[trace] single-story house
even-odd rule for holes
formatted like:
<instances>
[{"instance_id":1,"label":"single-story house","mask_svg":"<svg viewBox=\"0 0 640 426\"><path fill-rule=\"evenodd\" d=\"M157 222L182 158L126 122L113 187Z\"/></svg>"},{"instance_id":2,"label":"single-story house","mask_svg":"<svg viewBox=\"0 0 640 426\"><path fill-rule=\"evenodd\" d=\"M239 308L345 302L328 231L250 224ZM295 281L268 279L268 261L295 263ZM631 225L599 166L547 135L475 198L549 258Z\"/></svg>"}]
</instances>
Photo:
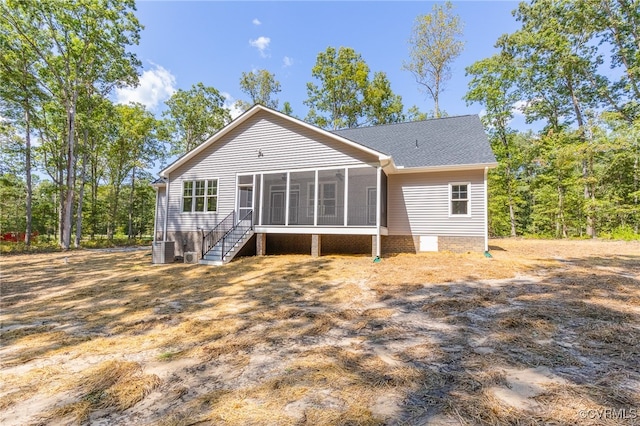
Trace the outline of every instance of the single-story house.
<instances>
[{"instance_id":1,"label":"single-story house","mask_svg":"<svg viewBox=\"0 0 640 426\"><path fill-rule=\"evenodd\" d=\"M242 251L263 255L273 253L369 253L377 257L390 253L446 250L457 251L487 251L487 170L497 165L479 117L470 115L333 131L328 131L263 106L256 105L160 172L160 178L153 183L156 192L154 250L166 250L165 245L173 245L175 255L204 263L223 263Z\"/></svg>"}]
</instances>

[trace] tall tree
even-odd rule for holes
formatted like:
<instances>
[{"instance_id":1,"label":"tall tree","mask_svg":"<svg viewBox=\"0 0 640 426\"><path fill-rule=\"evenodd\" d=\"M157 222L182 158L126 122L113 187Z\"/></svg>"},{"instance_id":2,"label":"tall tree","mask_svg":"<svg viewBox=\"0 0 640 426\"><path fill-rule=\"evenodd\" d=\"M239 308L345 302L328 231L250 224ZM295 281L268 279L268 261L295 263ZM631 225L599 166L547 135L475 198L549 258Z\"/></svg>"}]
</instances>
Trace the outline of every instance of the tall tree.
<instances>
[{"instance_id":1,"label":"tall tree","mask_svg":"<svg viewBox=\"0 0 640 426\"><path fill-rule=\"evenodd\" d=\"M249 96L250 102L239 101L235 104L244 111L256 104L260 104L273 109L277 109L279 102L276 96L281 90L280 82L276 79L274 74L264 69L248 72L243 72L240 81L240 87L243 92Z\"/></svg>"},{"instance_id":2,"label":"tall tree","mask_svg":"<svg viewBox=\"0 0 640 426\"><path fill-rule=\"evenodd\" d=\"M368 85L369 67L359 54L352 48L344 47L337 49L329 46L325 51L318 54L315 66L312 69L312 76L320 81L320 86L313 83L307 83L307 90L308 98L304 103L310 107L307 120L320 127L333 129L357 127L359 118L363 116L365 92Z\"/></svg>"},{"instance_id":3,"label":"tall tree","mask_svg":"<svg viewBox=\"0 0 640 426\"><path fill-rule=\"evenodd\" d=\"M579 0L571 11L571 17L575 28L580 28L584 31L588 31L600 50L604 50L601 56L603 61L608 57L610 68L621 70L616 79L615 74L609 74L608 79L602 76L590 80L603 98L623 119L630 123L640 115L640 14L640 0Z\"/></svg>"},{"instance_id":4,"label":"tall tree","mask_svg":"<svg viewBox=\"0 0 640 426\"><path fill-rule=\"evenodd\" d=\"M445 84L451 77L451 65L464 49L464 43L461 39L463 33L460 18L453 11L453 5L448 1L443 5L435 4L431 14L420 15L416 18L409 41L410 49L410 61L403 63L403 68L411 72L419 85L434 102L434 114L436 118L441 116L439 101L441 92L444 90Z\"/></svg>"},{"instance_id":5,"label":"tall tree","mask_svg":"<svg viewBox=\"0 0 640 426\"><path fill-rule=\"evenodd\" d=\"M206 86L202 83L197 83L187 91L180 89L174 93L166 103L168 109L163 113L172 134L172 154L183 154L198 146L231 120L229 110L224 107L225 98L215 88Z\"/></svg>"},{"instance_id":6,"label":"tall tree","mask_svg":"<svg viewBox=\"0 0 640 426\"><path fill-rule=\"evenodd\" d=\"M132 12L135 8L134 0L107 0L103 2L82 1L78 2L50 0L35 2L9 1L0 4L0 17L9 34L31 48L39 60L37 76L38 82L61 106L65 115L65 125L63 129L64 185L64 203L62 207L61 247L67 250L70 246L76 175L76 117L79 97L91 90L106 93L113 87L123 84L134 84L137 80L137 69L139 63L133 54L127 51L128 45L137 44L141 27Z\"/></svg>"},{"instance_id":7,"label":"tall tree","mask_svg":"<svg viewBox=\"0 0 640 426\"><path fill-rule=\"evenodd\" d=\"M466 72L471 78L468 91L465 97L467 103L477 102L482 104L485 108L486 113L482 118L490 136L491 145L499 163L500 173L504 180L496 182L505 186L506 205L509 212L510 235L514 238L517 234L516 223L516 214L517 184L516 175L521 163L518 157L518 150L514 143L516 132L510 126L515 106L520 99L516 86L519 71L513 64L512 59L509 55L502 53L477 62L467 68Z\"/></svg>"},{"instance_id":8,"label":"tall tree","mask_svg":"<svg viewBox=\"0 0 640 426\"><path fill-rule=\"evenodd\" d=\"M32 176L32 146L31 141L33 124L36 117L37 106L45 96L34 76L36 72L37 57L30 45L26 43L20 38L12 37L12 29L5 20L0 20L0 116L11 117L15 123L20 124L24 137L24 164L26 191L25 210L25 244L28 248L31 242L32 226L32 199L33 195ZM43 40L37 40L39 44Z\"/></svg>"},{"instance_id":9,"label":"tall tree","mask_svg":"<svg viewBox=\"0 0 640 426\"><path fill-rule=\"evenodd\" d=\"M502 40L506 48L525 69L521 84L529 100L530 108L524 112L533 117L543 117L550 120L555 131L575 123L578 130L578 139L568 138L558 140L570 141L575 144L573 149L581 152L583 192L586 234L592 237L596 236L594 211L595 189L593 182L593 169L589 156L593 142L586 131L586 111L597 107L599 102L598 93L590 82L590 77L597 76L597 69L601 59L597 54L596 47L589 43L590 30L579 25L580 20L573 19L574 9L573 1L537 0L529 4L521 3L515 15L522 23L522 29Z\"/></svg>"},{"instance_id":10,"label":"tall tree","mask_svg":"<svg viewBox=\"0 0 640 426\"><path fill-rule=\"evenodd\" d=\"M107 174L109 193L109 203L107 235L109 239L113 238L117 226L121 202L121 197L125 180L129 177L130 185L128 213L128 235L132 235L133 206L134 194L136 187L136 173L145 166L149 166L160 154L160 146L157 136L159 124L155 118L139 104L131 105L114 105L113 114L109 122L108 136L109 140L106 154Z\"/></svg>"},{"instance_id":11,"label":"tall tree","mask_svg":"<svg viewBox=\"0 0 640 426\"><path fill-rule=\"evenodd\" d=\"M403 111L402 96L394 94L391 88L389 80L384 72L375 72L374 77L365 91L365 114L367 118L367 124L373 125L377 125L402 122L404 118Z\"/></svg>"},{"instance_id":12,"label":"tall tree","mask_svg":"<svg viewBox=\"0 0 640 426\"><path fill-rule=\"evenodd\" d=\"M319 81L319 86L312 82L307 83L307 90L308 98L304 103L310 107L306 120L320 127L331 129L350 128L373 123L379 124L402 121L402 107L401 97L393 93L385 73L381 72L375 73L373 81L369 81L369 67L361 56L351 48L345 47L338 48L328 47L325 51L318 54L316 63L312 70L312 76Z\"/></svg>"}]
</instances>

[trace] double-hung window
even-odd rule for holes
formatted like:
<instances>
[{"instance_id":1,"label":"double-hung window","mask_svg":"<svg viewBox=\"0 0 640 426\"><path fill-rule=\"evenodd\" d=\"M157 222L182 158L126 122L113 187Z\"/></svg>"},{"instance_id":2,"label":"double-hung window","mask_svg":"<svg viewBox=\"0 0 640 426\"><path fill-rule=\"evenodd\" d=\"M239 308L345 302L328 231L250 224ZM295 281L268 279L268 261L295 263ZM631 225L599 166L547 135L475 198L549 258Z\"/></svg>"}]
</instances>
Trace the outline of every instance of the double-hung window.
<instances>
[{"instance_id":1,"label":"double-hung window","mask_svg":"<svg viewBox=\"0 0 640 426\"><path fill-rule=\"evenodd\" d=\"M337 212L336 210L337 192L337 187L336 182L319 182L318 205L318 216L336 216ZM308 215L313 217L314 207L315 188L313 183L308 183L308 189L309 198L308 201Z\"/></svg>"},{"instance_id":2,"label":"double-hung window","mask_svg":"<svg viewBox=\"0 0 640 426\"><path fill-rule=\"evenodd\" d=\"M470 197L469 195L470 183L449 183L449 200L450 216L470 216Z\"/></svg>"},{"instance_id":3,"label":"double-hung window","mask_svg":"<svg viewBox=\"0 0 640 426\"><path fill-rule=\"evenodd\" d=\"M218 179L210 179L208 180L203 180L183 181L183 199L182 212L217 212L218 184Z\"/></svg>"}]
</instances>

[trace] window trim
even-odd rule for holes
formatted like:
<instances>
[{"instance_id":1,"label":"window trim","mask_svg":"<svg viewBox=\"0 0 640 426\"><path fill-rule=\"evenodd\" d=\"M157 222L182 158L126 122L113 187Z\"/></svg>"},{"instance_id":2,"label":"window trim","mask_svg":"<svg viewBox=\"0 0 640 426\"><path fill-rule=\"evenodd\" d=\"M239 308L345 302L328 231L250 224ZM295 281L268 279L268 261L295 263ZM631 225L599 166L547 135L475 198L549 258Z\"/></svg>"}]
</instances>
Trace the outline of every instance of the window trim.
<instances>
[{"instance_id":1,"label":"window trim","mask_svg":"<svg viewBox=\"0 0 640 426\"><path fill-rule=\"evenodd\" d=\"M220 180L214 177L215 178L197 179L186 179L182 181L182 187L180 209L181 214L213 214L218 213L218 208ZM200 196L196 196L196 182L204 182L204 193ZM203 211L195 210L196 202L197 198L204 198ZM216 198L216 210L206 210L210 198ZM215 195L209 195L208 192L210 187L208 183L214 181L215 181ZM185 183L191 183L191 194L189 197L185 197ZM185 206L185 198L191 198L191 209L187 211L184 210Z\"/></svg>"},{"instance_id":2,"label":"window trim","mask_svg":"<svg viewBox=\"0 0 640 426\"><path fill-rule=\"evenodd\" d=\"M471 182L449 182L448 187L448 214L450 218L471 217ZM461 186L466 184L467 190L467 196L466 200L454 200L452 196L453 194L453 186ZM467 214L454 214L452 209L453 205L453 201L467 201Z\"/></svg>"},{"instance_id":3,"label":"window trim","mask_svg":"<svg viewBox=\"0 0 640 426\"><path fill-rule=\"evenodd\" d=\"M324 188L321 192L319 191L317 195L318 203L318 217L338 217L338 181L319 181L318 186L330 185L334 185L334 198L328 198L327 200L335 200L334 209L334 214L321 214L321 208L325 199L324 196ZM309 188L314 187L314 191L315 191L315 182L307 182L307 194L311 193ZM315 192L314 192L314 198L309 200L315 203ZM307 217L313 217L313 208L310 216L309 213Z\"/></svg>"}]
</instances>

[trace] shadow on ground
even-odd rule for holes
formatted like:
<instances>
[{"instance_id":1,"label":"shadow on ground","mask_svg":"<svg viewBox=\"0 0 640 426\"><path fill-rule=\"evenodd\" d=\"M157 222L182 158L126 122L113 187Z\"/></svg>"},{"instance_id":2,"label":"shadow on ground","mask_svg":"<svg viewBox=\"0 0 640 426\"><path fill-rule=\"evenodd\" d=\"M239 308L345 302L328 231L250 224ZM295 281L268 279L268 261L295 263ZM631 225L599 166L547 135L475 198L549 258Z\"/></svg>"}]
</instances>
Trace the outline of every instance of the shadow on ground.
<instances>
[{"instance_id":1,"label":"shadow on ground","mask_svg":"<svg viewBox=\"0 0 640 426\"><path fill-rule=\"evenodd\" d=\"M150 267L148 253L90 253L74 257L55 255L32 257L24 263L3 264L2 326L2 377L6 385L1 389L0 420L7 422L94 421L127 424L132 419L161 424L415 424L603 424L630 424L619 414L640 406L640 255L564 257L551 266L546 260L526 266L527 275L506 279L477 279L496 262L479 256L462 258L469 266L450 282L430 282L429 273L440 257L416 257L414 274L406 272L407 258L394 258L375 265L367 258L286 256L242 259L223 268L175 264ZM49 396L36 413L23 411L46 392ZM602 409L613 409L617 416L596 418ZM107 370L123 372L117 377L98 368L116 360Z\"/></svg>"}]
</instances>

